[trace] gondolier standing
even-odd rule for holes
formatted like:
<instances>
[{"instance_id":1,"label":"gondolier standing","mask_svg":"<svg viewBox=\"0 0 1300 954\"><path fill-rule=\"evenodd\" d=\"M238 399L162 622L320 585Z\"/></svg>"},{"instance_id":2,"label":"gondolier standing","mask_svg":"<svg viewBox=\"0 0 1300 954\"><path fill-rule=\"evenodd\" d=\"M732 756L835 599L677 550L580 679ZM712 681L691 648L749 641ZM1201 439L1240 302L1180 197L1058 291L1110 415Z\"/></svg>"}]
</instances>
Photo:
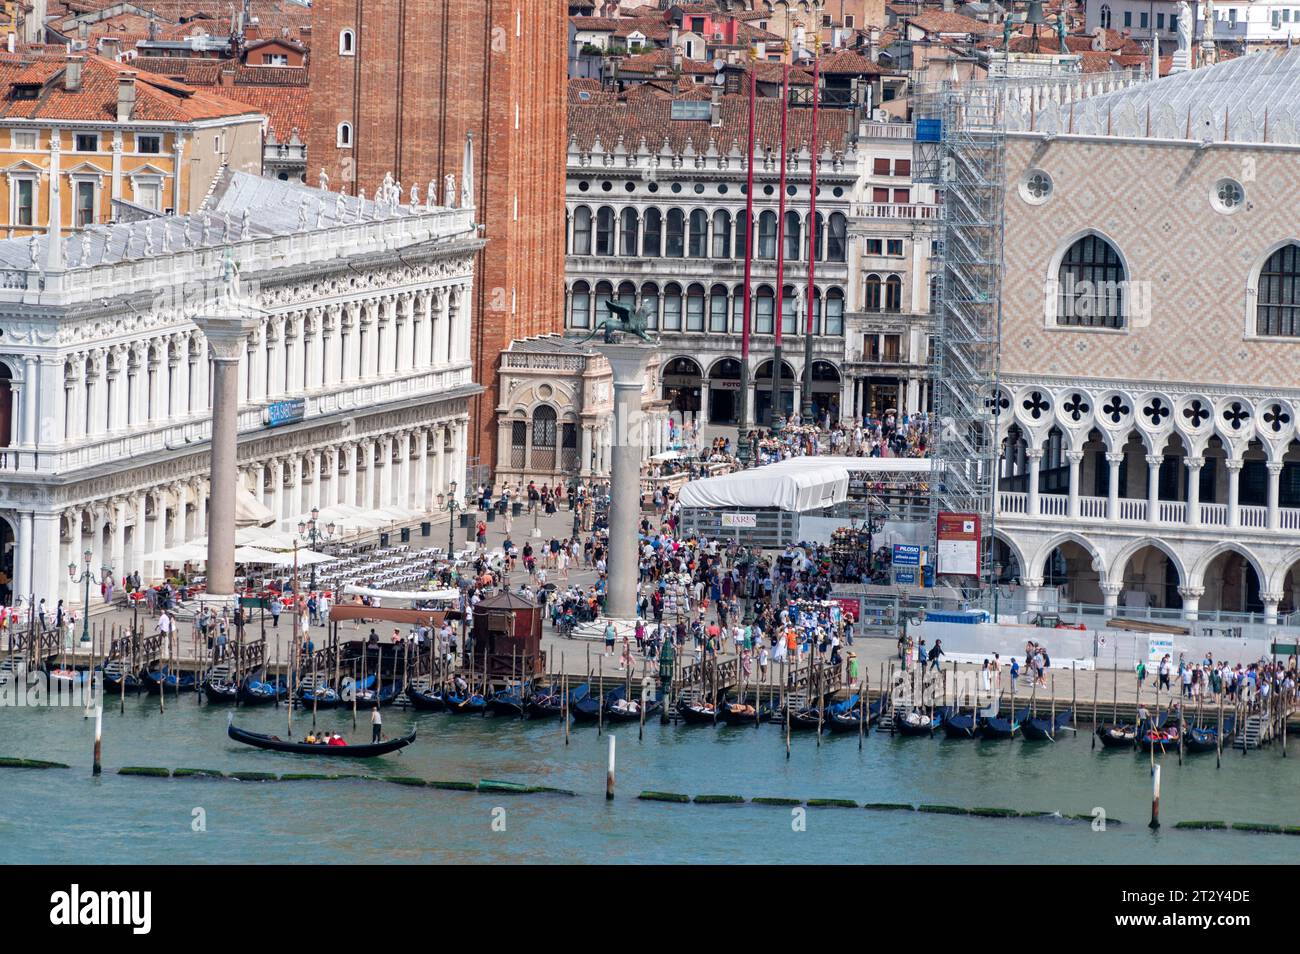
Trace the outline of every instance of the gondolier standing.
<instances>
[{"instance_id":1,"label":"gondolier standing","mask_svg":"<svg viewBox=\"0 0 1300 954\"><path fill-rule=\"evenodd\" d=\"M376 704L372 710L370 721L372 728L372 744L380 742L382 734L382 717L379 706Z\"/></svg>"}]
</instances>

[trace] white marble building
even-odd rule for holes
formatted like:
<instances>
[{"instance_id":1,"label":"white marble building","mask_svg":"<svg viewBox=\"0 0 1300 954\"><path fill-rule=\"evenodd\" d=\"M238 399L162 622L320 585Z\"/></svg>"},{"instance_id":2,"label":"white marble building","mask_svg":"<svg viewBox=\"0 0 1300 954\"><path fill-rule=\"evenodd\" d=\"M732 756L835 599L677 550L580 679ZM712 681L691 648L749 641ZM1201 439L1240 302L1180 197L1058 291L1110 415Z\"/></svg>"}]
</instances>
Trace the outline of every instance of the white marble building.
<instances>
[{"instance_id":1,"label":"white marble building","mask_svg":"<svg viewBox=\"0 0 1300 954\"><path fill-rule=\"evenodd\" d=\"M480 390L471 378L469 300L478 240L471 209L381 204L227 171L197 214L92 228L72 238L0 241L0 445L0 551L15 594L54 600L74 596L67 569L88 547L94 565L155 580L164 566L147 555L205 535L210 395L206 342L191 318L204 312L230 255L251 305L266 316L249 338L240 373L239 458L241 509L266 515L255 499L289 530L310 508L347 504L367 510L388 507L427 513L452 479L464 484L468 397Z\"/></svg>"}]
</instances>

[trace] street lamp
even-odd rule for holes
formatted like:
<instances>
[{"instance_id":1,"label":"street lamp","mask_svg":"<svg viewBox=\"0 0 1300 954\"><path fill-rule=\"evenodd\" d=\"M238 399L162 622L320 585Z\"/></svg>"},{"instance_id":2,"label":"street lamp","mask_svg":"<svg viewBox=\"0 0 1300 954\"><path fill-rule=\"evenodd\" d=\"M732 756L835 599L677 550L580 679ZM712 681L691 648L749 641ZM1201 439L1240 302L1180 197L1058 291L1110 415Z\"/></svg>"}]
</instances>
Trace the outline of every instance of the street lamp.
<instances>
[{"instance_id":1,"label":"street lamp","mask_svg":"<svg viewBox=\"0 0 1300 954\"><path fill-rule=\"evenodd\" d=\"M102 581L105 576L113 571L109 565L102 565L98 579L90 570L92 552L88 547L83 554L84 570L78 575L76 562L69 562L68 569L70 578L74 585L84 583L83 631L81 642L90 642L90 638L88 625L89 617L90 584L92 580Z\"/></svg>"},{"instance_id":2,"label":"street lamp","mask_svg":"<svg viewBox=\"0 0 1300 954\"><path fill-rule=\"evenodd\" d=\"M328 543L334 535L335 525L332 521L325 526L323 532L319 526L319 508L313 507L308 521L298 523L298 533L308 539L310 549L317 550L318 544L323 542ZM310 586L312 591L316 591L316 565L313 561L311 565Z\"/></svg>"},{"instance_id":3,"label":"street lamp","mask_svg":"<svg viewBox=\"0 0 1300 954\"><path fill-rule=\"evenodd\" d=\"M440 508L449 513L448 545L447 552L448 559L450 559L454 551L454 530L456 514L462 508L456 497L457 482L453 480L449 485L445 504Z\"/></svg>"}]
</instances>

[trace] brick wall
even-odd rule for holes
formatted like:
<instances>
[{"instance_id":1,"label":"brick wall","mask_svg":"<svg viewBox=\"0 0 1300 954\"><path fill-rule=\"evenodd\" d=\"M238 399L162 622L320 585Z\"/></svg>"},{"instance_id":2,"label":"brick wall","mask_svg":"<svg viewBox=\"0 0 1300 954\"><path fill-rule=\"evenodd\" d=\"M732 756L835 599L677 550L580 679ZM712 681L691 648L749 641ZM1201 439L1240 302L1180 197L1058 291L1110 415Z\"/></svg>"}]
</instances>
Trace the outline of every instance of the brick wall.
<instances>
[{"instance_id":1,"label":"brick wall","mask_svg":"<svg viewBox=\"0 0 1300 954\"><path fill-rule=\"evenodd\" d=\"M490 464L495 458L497 387L496 372L500 353L513 338L563 330L564 196L567 7L553 0L316 0L313 6L312 89L308 181L314 184L323 165L335 190L345 181L351 194L362 188L371 196L387 171L400 180L406 193L417 182L422 196L431 177L442 200L444 176L454 174L459 189L465 133L475 134L475 201L487 243L477 262L472 342L477 378L488 390L473 401L468 456ZM335 130L342 120L354 124L354 148L338 149ZM356 32L357 56L339 56L339 35L346 28Z\"/></svg>"}]
</instances>

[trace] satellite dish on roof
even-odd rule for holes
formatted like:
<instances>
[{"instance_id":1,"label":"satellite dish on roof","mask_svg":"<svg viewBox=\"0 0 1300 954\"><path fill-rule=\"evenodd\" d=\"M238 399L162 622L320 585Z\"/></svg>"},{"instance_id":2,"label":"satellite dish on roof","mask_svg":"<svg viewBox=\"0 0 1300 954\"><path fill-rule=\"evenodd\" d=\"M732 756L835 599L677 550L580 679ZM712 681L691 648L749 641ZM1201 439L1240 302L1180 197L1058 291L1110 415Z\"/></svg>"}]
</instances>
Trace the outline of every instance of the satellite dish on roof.
<instances>
[{"instance_id":1,"label":"satellite dish on roof","mask_svg":"<svg viewBox=\"0 0 1300 954\"><path fill-rule=\"evenodd\" d=\"M716 57L712 64L712 67L715 72L721 72L725 67L725 60Z\"/></svg>"}]
</instances>

